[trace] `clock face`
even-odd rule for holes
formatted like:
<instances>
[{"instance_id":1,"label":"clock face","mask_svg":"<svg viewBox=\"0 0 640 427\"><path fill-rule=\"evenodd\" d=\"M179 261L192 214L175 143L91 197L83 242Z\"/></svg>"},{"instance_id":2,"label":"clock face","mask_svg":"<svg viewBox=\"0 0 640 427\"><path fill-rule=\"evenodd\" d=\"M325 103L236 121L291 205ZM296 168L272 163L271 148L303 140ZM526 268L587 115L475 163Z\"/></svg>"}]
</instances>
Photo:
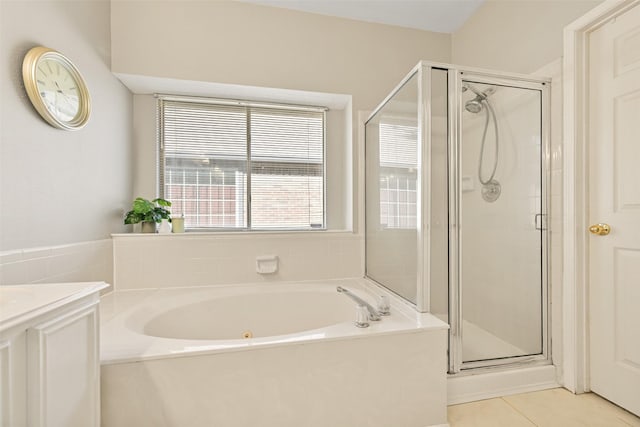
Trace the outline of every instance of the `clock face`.
<instances>
[{"instance_id":1,"label":"clock face","mask_svg":"<svg viewBox=\"0 0 640 427\"><path fill-rule=\"evenodd\" d=\"M80 105L78 85L71 73L64 64L56 60L48 58L44 58L38 62L36 69L36 85L39 93L45 106L49 112L63 122L69 122L75 118L79 111Z\"/></svg>"},{"instance_id":2,"label":"clock face","mask_svg":"<svg viewBox=\"0 0 640 427\"><path fill-rule=\"evenodd\" d=\"M41 46L31 49L25 56L23 63L23 79L26 91L30 100L38 113L51 125L60 129L69 130L76 130L81 128L87 123L90 113L90 99L88 90L80 73L71 61L57 51Z\"/></svg>"}]
</instances>

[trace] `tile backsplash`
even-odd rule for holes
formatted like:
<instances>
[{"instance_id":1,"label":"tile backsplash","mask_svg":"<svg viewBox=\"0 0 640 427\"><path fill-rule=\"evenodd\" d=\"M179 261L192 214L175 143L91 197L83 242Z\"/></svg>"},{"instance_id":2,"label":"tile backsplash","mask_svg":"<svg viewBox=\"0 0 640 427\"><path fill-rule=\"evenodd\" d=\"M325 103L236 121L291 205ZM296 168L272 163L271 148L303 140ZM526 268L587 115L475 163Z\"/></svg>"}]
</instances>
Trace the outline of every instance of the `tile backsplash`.
<instances>
[{"instance_id":1,"label":"tile backsplash","mask_svg":"<svg viewBox=\"0 0 640 427\"><path fill-rule=\"evenodd\" d=\"M157 234L113 234L114 262L114 285L117 290L149 288L198 286L276 281L317 280L363 276L363 237L350 232L309 232L305 233L225 233L221 234L205 233L193 233L161 235ZM271 274L260 274L256 272L256 256L273 255L278 257L278 272Z\"/></svg>"},{"instance_id":2,"label":"tile backsplash","mask_svg":"<svg viewBox=\"0 0 640 427\"><path fill-rule=\"evenodd\" d=\"M0 285L5 285L86 281L106 281L121 290L126 289L213 285L275 281L316 280L363 276L363 237L349 232L312 232L308 233L222 234L194 233L162 235L156 234L118 234L109 239L54 246L7 251L0 253ZM275 254L278 258L278 271L272 274L260 274L256 272L256 257Z\"/></svg>"},{"instance_id":3,"label":"tile backsplash","mask_svg":"<svg viewBox=\"0 0 640 427\"><path fill-rule=\"evenodd\" d=\"M24 249L0 252L0 285L71 282L86 281L104 281L108 283L113 283L113 268L112 243L111 239L106 239L55 246Z\"/></svg>"}]
</instances>

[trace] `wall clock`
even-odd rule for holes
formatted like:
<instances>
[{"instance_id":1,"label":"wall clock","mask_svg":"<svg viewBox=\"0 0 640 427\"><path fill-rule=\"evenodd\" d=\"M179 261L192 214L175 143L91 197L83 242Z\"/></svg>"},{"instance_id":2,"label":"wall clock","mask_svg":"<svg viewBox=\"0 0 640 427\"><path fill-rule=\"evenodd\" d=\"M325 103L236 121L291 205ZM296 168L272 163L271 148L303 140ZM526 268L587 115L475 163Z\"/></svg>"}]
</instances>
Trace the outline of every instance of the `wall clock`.
<instances>
[{"instance_id":1,"label":"wall clock","mask_svg":"<svg viewBox=\"0 0 640 427\"><path fill-rule=\"evenodd\" d=\"M25 56L22 69L24 85L29 98L37 111L48 123L57 128L67 130L76 130L82 128L88 121L90 114L90 96L84 80L75 65L67 58L55 50L40 46L31 49Z\"/></svg>"}]
</instances>

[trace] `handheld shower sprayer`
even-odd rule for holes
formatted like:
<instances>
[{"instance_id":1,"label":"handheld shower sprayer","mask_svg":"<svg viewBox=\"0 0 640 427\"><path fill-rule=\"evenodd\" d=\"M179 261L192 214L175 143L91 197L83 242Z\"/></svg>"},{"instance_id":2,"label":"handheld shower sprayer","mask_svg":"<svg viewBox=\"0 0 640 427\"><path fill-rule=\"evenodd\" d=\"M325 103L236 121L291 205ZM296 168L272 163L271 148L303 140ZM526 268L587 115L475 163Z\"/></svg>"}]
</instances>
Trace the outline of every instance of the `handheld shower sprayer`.
<instances>
[{"instance_id":1,"label":"handheld shower sprayer","mask_svg":"<svg viewBox=\"0 0 640 427\"><path fill-rule=\"evenodd\" d=\"M499 143L499 132L496 114L492 106L487 98L495 92L495 87L490 87L482 92L466 82L463 86L463 92L469 90L475 94L475 98L470 100L465 103L465 110L471 113L476 114L485 111L485 122L482 136L478 168L478 179L483 186L482 191L482 196L485 201L490 202L494 202L500 196L501 190L501 186L499 182L494 179L498 165ZM495 137L494 161L491 173L488 179L483 179L483 166L485 154L485 148L490 118L492 119Z\"/></svg>"},{"instance_id":2,"label":"handheld shower sprayer","mask_svg":"<svg viewBox=\"0 0 640 427\"><path fill-rule=\"evenodd\" d=\"M472 86L466 83L463 87L463 92L467 90L467 89L474 93L476 97L470 100L465 103L465 109L469 112L476 114L483 110L483 104L491 94L495 93L495 89L492 87L488 88L485 92L482 92Z\"/></svg>"}]
</instances>

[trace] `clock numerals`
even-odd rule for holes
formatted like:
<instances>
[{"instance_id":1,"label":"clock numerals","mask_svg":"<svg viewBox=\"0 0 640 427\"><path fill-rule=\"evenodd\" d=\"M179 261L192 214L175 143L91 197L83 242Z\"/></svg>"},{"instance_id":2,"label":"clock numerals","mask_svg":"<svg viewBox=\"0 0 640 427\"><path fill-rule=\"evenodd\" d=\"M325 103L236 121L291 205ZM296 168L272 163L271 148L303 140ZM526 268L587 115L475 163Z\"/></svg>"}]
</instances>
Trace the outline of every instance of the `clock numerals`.
<instances>
[{"instance_id":1,"label":"clock numerals","mask_svg":"<svg viewBox=\"0 0 640 427\"><path fill-rule=\"evenodd\" d=\"M23 62L23 77L26 89L30 99L37 111L49 124L59 128L69 130L78 129L84 126L88 120L90 112L90 106L89 93L81 76L73 64L61 54L51 49L43 47L35 47L28 52Z\"/></svg>"}]
</instances>

